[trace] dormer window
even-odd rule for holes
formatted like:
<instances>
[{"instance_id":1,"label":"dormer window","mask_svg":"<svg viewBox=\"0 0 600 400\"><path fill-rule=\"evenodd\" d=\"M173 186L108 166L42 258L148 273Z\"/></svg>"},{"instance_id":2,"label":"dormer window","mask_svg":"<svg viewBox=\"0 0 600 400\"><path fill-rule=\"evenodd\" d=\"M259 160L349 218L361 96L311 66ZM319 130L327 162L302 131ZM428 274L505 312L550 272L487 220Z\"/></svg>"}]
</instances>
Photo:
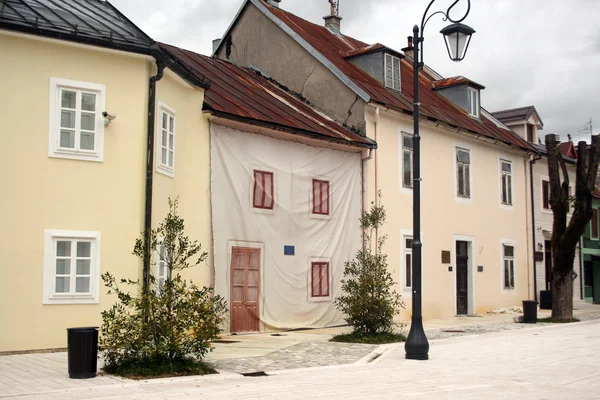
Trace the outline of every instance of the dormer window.
<instances>
[{"instance_id":1,"label":"dormer window","mask_svg":"<svg viewBox=\"0 0 600 400\"><path fill-rule=\"evenodd\" d=\"M480 106L479 97L479 91L476 89L469 87L468 90L469 111L469 115L478 118L479 116L479 110Z\"/></svg>"},{"instance_id":2,"label":"dormer window","mask_svg":"<svg viewBox=\"0 0 600 400\"><path fill-rule=\"evenodd\" d=\"M400 90L400 58L396 57L389 54L385 54L385 87L395 90Z\"/></svg>"}]
</instances>

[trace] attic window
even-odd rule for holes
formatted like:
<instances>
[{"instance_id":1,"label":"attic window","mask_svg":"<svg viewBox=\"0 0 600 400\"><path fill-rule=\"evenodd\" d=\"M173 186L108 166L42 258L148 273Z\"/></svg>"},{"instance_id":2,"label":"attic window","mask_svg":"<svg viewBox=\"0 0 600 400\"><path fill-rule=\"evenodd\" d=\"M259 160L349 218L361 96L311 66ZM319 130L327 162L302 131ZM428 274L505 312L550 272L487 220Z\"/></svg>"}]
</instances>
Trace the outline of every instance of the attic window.
<instances>
[{"instance_id":1,"label":"attic window","mask_svg":"<svg viewBox=\"0 0 600 400\"><path fill-rule=\"evenodd\" d=\"M468 90L469 116L470 115L474 117L479 117L479 109L480 105L479 98L479 91L476 89L469 87Z\"/></svg>"},{"instance_id":2,"label":"attic window","mask_svg":"<svg viewBox=\"0 0 600 400\"><path fill-rule=\"evenodd\" d=\"M385 86L392 89L400 91L400 58L396 57L389 54L385 54Z\"/></svg>"},{"instance_id":3,"label":"attic window","mask_svg":"<svg viewBox=\"0 0 600 400\"><path fill-rule=\"evenodd\" d=\"M474 117L479 117L479 109L480 105L479 98L479 91L476 89L469 87L468 90L469 116L470 115Z\"/></svg>"}]
</instances>

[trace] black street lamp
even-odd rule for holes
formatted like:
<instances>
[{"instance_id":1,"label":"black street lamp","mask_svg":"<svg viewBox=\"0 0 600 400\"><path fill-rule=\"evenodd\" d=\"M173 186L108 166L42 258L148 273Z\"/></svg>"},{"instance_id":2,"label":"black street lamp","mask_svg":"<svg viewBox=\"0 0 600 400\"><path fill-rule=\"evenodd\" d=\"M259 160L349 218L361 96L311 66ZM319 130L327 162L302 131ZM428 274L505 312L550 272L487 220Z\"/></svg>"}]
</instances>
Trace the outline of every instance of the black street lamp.
<instances>
[{"instance_id":1,"label":"black street lamp","mask_svg":"<svg viewBox=\"0 0 600 400\"><path fill-rule=\"evenodd\" d=\"M412 251L413 257L412 294L412 314L410 331L405 344L406 359L423 360L428 360L429 344L423 328L422 319L422 251L420 224L420 144L419 121L419 70L423 68L423 37L425 25L433 15L442 14L444 21L448 20L454 23L440 31L444 36L449 56L454 61L460 61L465 57L471 36L475 31L471 28L460 23L467 17L470 10L470 0L467 0L468 6L466 13L461 19L453 20L450 16L450 10L461 0L455 0L446 12L438 11L427 17L430 8L436 0L431 0L423 16L420 29L416 24L413 29L414 52L413 57L414 81L414 102L413 165L413 240Z\"/></svg>"}]
</instances>

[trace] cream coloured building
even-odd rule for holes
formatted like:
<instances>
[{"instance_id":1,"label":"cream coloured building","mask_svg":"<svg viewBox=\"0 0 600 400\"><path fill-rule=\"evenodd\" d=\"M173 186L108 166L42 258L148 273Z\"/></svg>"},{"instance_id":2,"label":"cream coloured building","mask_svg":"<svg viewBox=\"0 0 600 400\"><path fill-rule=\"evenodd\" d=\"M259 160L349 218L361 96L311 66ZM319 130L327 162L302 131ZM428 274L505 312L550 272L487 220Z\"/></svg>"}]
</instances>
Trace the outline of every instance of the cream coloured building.
<instances>
[{"instance_id":1,"label":"cream coloured building","mask_svg":"<svg viewBox=\"0 0 600 400\"><path fill-rule=\"evenodd\" d=\"M0 201L0 224L5 228L0 235L3 279L0 283L0 352L66 347L66 327L97 326L101 323L100 313L112 304L114 297L108 296L100 278L101 273L110 272L120 278L142 278L143 265L132 253L134 243L149 222L154 227L166 214L168 197L180 197L180 213L185 219L188 233L208 249L210 245L208 184L209 174L207 160L209 153L208 121L201 112L206 84L173 62L163 69L164 58L155 43L107 2L85 1L86 12L76 8L62 9L54 3L19 0L0 4L0 45L3 61L0 65L0 116L5 122L2 131L4 142L0 154L4 166L0 178L3 194ZM199 284L209 284L210 268L203 266L189 275Z\"/></svg>"},{"instance_id":2,"label":"cream coloured building","mask_svg":"<svg viewBox=\"0 0 600 400\"><path fill-rule=\"evenodd\" d=\"M531 206L526 172L528 161L536 151L531 145L481 108L480 95L483 86L464 77L444 78L427 67L420 80L421 88L423 290L423 317L428 318L480 313L520 303L532 297L530 229L527 215ZM332 118L378 143L378 148L371 158L366 151L363 155L364 205L376 199L376 193L381 190L387 211L387 223L384 229L389 238L386 247L389 267L408 306L398 319L408 319L411 310L412 246L412 87L413 73L410 61L412 47L404 54L379 43L368 44L344 34L342 19L339 15L326 15L324 25L314 24L284 10L286 0L245 0L214 52L216 57L244 66L252 65L296 92Z\"/></svg>"}]
</instances>

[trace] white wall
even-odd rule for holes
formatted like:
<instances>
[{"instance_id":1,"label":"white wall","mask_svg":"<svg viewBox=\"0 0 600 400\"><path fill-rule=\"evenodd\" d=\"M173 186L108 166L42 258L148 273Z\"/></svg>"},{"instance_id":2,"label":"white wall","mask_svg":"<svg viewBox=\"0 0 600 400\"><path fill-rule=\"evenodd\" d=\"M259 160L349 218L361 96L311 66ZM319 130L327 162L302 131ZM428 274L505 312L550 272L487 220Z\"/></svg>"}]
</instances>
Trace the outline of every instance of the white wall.
<instances>
[{"instance_id":1,"label":"white wall","mask_svg":"<svg viewBox=\"0 0 600 400\"><path fill-rule=\"evenodd\" d=\"M319 327L343 323L342 316L334 307L332 300L341 293L341 282L344 262L352 259L361 245L359 219L361 211L361 155L305 145L241 131L211 123L211 189L215 266L215 291L230 301L230 254L233 243L248 242L249 246L262 248L261 274L260 315L262 329L279 328ZM275 173L275 208L272 213L258 212L252 208L253 172L254 168ZM330 258L331 298L324 301L315 301L310 298L309 273L309 261L311 257ZM332 213L329 219L311 218L309 205L313 178L325 178L331 181ZM284 256L284 245L295 245L295 256Z\"/></svg>"}]
</instances>

